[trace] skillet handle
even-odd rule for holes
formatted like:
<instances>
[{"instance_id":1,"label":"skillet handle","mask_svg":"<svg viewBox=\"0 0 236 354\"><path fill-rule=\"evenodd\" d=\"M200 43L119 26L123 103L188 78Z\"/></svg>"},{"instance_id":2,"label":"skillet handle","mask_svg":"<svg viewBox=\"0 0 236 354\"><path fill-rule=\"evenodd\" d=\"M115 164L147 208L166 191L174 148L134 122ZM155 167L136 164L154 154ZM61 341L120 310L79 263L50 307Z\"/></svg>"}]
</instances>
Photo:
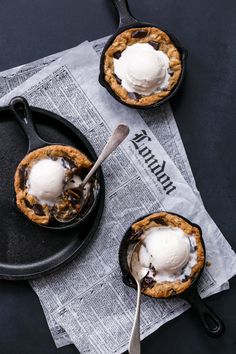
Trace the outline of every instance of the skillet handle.
<instances>
[{"instance_id":1,"label":"skillet handle","mask_svg":"<svg viewBox=\"0 0 236 354\"><path fill-rule=\"evenodd\" d=\"M41 147L47 144L46 143L46 142L40 138L36 130L33 120L32 116L32 112L29 106L27 101L24 97L18 96L17 96L11 99L9 106L18 122L23 130L28 139L28 151L30 151Z\"/></svg>"},{"instance_id":2,"label":"skillet handle","mask_svg":"<svg viewBox=\"0 0 236 354\"><path fill-rule=\"evenodd\" d=\"M184 297L192 306L194 310L198 315L208 335L213 337L217 337L221 336L224 332L225 328L224 324L220 318L212 311L210 307L208 307L204 301L200 296L196 287L192 292L188 293L186 293Z\"/></svg>"},{"instance_id":3,"label":"skillet handle","mask_svg":"<svg viewBox=\"0 0 236 354\"><path fill-rule=\"evenodd\" d=\"M112 0L112 1L116 8L118 12L119 16L119 28L132 24L134 24L137 22L138 22L132 15L129 9L129 6L127 0Z\"/></svg>"}]
</instances>

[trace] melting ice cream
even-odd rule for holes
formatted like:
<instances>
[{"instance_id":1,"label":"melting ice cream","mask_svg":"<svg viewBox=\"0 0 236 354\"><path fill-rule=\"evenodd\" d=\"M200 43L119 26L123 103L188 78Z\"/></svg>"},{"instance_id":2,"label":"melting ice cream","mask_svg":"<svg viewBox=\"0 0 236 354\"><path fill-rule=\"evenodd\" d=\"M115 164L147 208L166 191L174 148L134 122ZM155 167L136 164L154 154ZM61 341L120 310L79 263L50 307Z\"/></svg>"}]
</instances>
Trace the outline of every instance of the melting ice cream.
<instances>
[{"instance_id":1,"label":"melting ice cream","mask_svg":"<svg viewBox=\"0 0 236 354\"><path fill-rule=\"evenodd\" d=\"M29 193L34 196L43 204L45 203L50 205L55 203L56 198L62 194L63 188L63 183L65 179L65 169L61 163L57 160L55 161L51 159L42 159L37 162L33 165L28 178Z\"/></svg>"},{"instance_id":2,"label":"melting ice cream","mask_svg":"<svg viewBox=\"0 0 236 354\"><path fill-rule=\"evenodd\" d=\"M167 88L170 76L168 72L169 64L169 58L165 53L159 50L155 50L149 43L136 43L126 48L122 53L119 59L114 59L114 71L117 76L122 82L122 86L129 92L135 92L142 95L149 95L161 90Z\"/></svg>"},{"instance_id":3,"label":"melting ice cream","mask_svg":"<svg viewBox=\"0 0 236 354\"><path fill-rule=\"evenodd\" d=\"M197 262L197 253L195 249L196 244L194 236L186 236L181 228L164 227L153 227L146 230L141 238L143 239L139 251L139 260L135 267L139 268L135 271L140 273L141 277L147 275L153 278L156 282L182 280L191 274L192 268Z\"/></svg>"}]
</instances>

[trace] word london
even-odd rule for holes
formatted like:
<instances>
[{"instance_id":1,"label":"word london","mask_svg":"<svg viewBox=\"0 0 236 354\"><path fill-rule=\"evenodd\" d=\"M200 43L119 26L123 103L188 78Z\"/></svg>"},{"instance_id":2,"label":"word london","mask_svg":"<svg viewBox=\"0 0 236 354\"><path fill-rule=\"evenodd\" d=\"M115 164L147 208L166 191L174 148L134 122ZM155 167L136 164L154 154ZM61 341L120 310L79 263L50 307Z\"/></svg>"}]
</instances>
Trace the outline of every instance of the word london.
<instances>
[{"instance_id":1,"label":"word london","mask_svg":"<svg viewBox=\"0 0 236 354\"><path fill-rule=\"evenodd\" d=\"M155 175L157 179L161 184L166 194L168 194L168 195L176 189L176 188L168 175L164 172L166 163L167 162L163 160L161 164L159 163L157 158L152 154L152 150L147 147L144 141L147 140L147 141L151 141L151 139L147 134L145 130L141 130L141 134L135 134L134 138L130 140L133 144L135 148L143 159L150 171Z\"/></svg>"}]
</instances>

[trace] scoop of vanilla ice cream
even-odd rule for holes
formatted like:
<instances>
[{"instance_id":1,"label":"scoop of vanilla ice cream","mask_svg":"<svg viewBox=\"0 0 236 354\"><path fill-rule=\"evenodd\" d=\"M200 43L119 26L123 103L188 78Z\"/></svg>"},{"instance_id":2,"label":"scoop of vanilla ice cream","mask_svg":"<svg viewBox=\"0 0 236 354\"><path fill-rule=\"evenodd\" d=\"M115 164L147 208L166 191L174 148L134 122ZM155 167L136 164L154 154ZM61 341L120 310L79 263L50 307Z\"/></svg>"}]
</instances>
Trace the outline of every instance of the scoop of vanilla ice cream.
<instances>
[{"instance_id":1,"label":"scoop of vanilla ice cream","mask_svg":"<svg viewBox=\"0 0 236 354\"><path fill-rule=\"evenodd\" d=\"M50 159L41 159L32 166L29 176L28 181L29 194L33 195L38 199L41 204L45 204L52 205L55 203L56 198L62 194L63 190L63 182L65 178L65 169L62 165L59 160L54 161Z\"/></svg>"},{"instance_id":2,"label":"scoop of vanilla ice cream","mask_svg":"<svg viewBox=\"0 0 236 354\"><path fill-rule=\"evenodd\" d=\"M169 274L175 274L181 271L181 270L188 262L190 258L190 244L188 238L180 228L162 227L153 227L145 231L144 235L145 237L142 245L140 248L139 254L140 266L147 268L152 264L159 273L163 272Z\"/></svg>"},{"instance_id":3,"label":"scoop of vanilla ice cream","mask_svg":"<svg viewBox=\"0 0 236 354\"><path fill-rule=\"evenodd\" d=\"M122 53L119 59L114 59L114 72L122 81L122 86L129 92L136 92L142 95L148 95L167 87L170 76L168 72L169 64L169 58L164 52L155 50L149 43L137 43L127 47Z\"/></svg>"}]
</instances>

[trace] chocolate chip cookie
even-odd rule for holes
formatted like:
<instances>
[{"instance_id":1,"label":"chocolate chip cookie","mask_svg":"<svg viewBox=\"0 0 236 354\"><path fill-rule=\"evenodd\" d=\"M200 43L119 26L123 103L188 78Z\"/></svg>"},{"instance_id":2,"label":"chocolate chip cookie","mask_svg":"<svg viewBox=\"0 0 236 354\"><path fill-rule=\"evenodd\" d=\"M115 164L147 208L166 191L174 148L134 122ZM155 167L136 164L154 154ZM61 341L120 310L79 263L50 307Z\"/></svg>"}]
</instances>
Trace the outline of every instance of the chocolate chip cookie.
<instances>
[{"instance_id":1,"label":"chocolate chip cookie","mask_svg":"<svg viewBox=\"0 0 236 354\"><path fill-rule=\"evenodd\" d=\"M185 237L190 241L190 255L194 255L195 259L193 265L190 269L190 274L187 276L184 275L184 268L182 269L179 278L173 281L166 281L165 277L157 281L158 271L150 262L148 271L142 280L141 287L142 294L157 298L167 298L171 296L179 294L189 288L204 266L205 257L200 228L193 224L192 224L185 219L177 215L165 212L159 212L148 216L132 225L132 232L130 241L134 243L137 241L144 240L144 232L153 228L162 228L169 227L173 230L181 229L184 233ZM172 257L176 257L174 253Z\"/></svg>"},{"instance_id":2,"label":"chocolate chip cookie","mask_svg":"<svg viewBox=\"0 0 236 354\"><path fill-rule=\"evenodd\" d=\"M78 186L75 182L78 184L78 179L83 179L90 169L92 165L92 163L87 156L75 148L69 146L57 145L51 145L33 151L25 156L24 158L17 167L14 179L14 184L16 196L16 203L18 207L29 219L38 224L47 225L60 218L65 220L70 217L73 213L78 214L80 211L80 206L81 196L78 192ZM59 167L63 170L64 177L62 183L62 191L61 195L56 195L57 198L51 203L42 200L38 197L38 193L31 194L30 177L33 170L37 164L43 161L58 162ZM35 183L40 185L41 180L37 180L37 175Z\"/></svg>"},{"instance_id":3,"label":"chocolate chip cookie","mask_svg":"<svg viewBox=\"0 0 236 354\"><path fill-rule=\"evenodd\" d=\"M155 27L143 27L139 28L132 28L124 31L119 34L105 53L104 66L105 79L117 96L126 103L137 106L148 106L153 104L162 100L170 94L178 82L182 71L182 65L179 51L166 33ZM125 50L129 47L139 43L148 43L155 51L162 52L169 60L169 67L167 68L168 82L165 86L147 95L141 94L134 91L130 93L122 84L122 78L117 75L114 70L114 60L120 60ZM150 65L147 62L146 65Z\"/></svg>"}]
</instances>

